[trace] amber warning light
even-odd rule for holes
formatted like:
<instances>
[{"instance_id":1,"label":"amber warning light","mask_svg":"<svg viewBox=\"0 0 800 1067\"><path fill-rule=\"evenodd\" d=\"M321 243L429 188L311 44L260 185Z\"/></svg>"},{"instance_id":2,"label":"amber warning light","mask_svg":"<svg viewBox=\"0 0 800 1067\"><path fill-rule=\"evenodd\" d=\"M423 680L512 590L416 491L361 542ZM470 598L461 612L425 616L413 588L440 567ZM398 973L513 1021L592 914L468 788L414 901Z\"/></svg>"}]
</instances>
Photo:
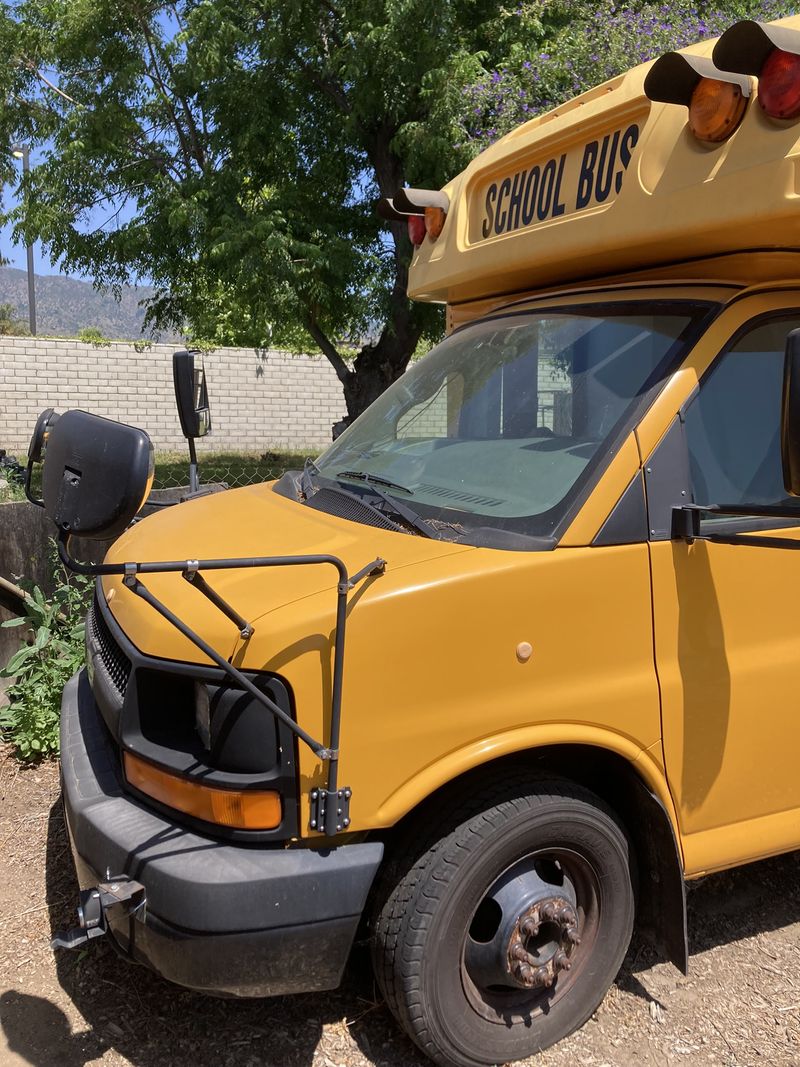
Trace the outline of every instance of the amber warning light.
<instances>
[{"instance_id":1,"label":"amber warning light","mask_svg":"<svg viewBox=\"0 0 800 1067\"><path fill-rule=\"evenodd\" d=\"M645 80L644 87L645 93L650 100L687 106L689 129L698 140L711 144L723 142L731 136L742 121L753 88L749 76L721 71L711 60L670 51L654 63Z\"/></svg>"}]
</instances>

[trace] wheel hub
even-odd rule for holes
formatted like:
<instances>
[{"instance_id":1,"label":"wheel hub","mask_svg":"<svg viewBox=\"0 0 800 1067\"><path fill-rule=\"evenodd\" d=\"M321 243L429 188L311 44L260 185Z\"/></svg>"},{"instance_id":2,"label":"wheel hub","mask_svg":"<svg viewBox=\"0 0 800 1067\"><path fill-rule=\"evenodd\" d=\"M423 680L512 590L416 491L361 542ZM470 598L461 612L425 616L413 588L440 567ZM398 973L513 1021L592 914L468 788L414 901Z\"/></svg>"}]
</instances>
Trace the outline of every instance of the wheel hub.
<instances>
[{"instance_id":1,"label":"wheel hub","mask_svg":"<svg viewBox=\"0 0 800 1067\"><path fill-rule=\"evenodd\" d=\"M580 941L577 915L572 904L562 896L555 895L538 901L521 915L513 928L508 946L507 960L508 974L514 984L524 989L543 989L552 986L561 971L568 971L571 967L571 956Z\"/></svg>"},{"instance_id":2,"label":"wheel hub","mask_svg":"<svg viewBox=\"0 0 800 1067\"><path fill-rule=\"evenodd\" d=\"M500 995L544 992L554 986L559 975L570 969L582 933L576 891L567 871L555 857L537 854L524 858L507 870L489 887L474 914L466 938L463 964L468 987L475 990L478 999Z\"/></svg>"}]
</instances>

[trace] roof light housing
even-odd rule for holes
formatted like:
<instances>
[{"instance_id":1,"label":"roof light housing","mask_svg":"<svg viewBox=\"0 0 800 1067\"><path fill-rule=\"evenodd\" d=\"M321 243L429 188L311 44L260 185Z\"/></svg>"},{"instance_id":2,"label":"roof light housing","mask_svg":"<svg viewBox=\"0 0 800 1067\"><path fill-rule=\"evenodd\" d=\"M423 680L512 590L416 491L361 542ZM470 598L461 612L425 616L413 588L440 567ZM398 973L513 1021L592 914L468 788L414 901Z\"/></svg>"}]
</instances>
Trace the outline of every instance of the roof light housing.
<instances>
[{"instance_id":1,"label":"roof light housing","mask_svg":"<svg viewBox=\"0 0 800 1067\"><path fill-rule=\"evenodd\" d=\"M758 100L762 111L773 119L790 120L800 117L800 31L749 20L744 20L731 27L721 36L714 49L714 62L728 70L759 77Z\"/></svg>"},{"instance_id":2,"label":"roof light housing","mask_svg":"<svg viewBox=\"0 0 800 1067\"><path fill-rule=\"evenodd\" d=\"M407 221L410 239L416 248L421 245L427 234L433 242L439 237L445 224L450 204L448 195L440 191L409 188L400 188L393 198L383 198L378 202L377 209L379 216L389 221Z\"/></svg>"},{"instance_id":3,"label":"roof light housing","mask_svg":"<svg viewBox=\"0 0 800 1067\"><path fill-rule=\"evenodd\" d=\"M645 79L644 90L649 100L686 106L689 113L689 127L698 140L711 144L721 143L731 136L742 121L752 89L751 79L746 75L722 70L709 59L677 52L668 52L654 63Z\"/></svg>"}]
</instances>

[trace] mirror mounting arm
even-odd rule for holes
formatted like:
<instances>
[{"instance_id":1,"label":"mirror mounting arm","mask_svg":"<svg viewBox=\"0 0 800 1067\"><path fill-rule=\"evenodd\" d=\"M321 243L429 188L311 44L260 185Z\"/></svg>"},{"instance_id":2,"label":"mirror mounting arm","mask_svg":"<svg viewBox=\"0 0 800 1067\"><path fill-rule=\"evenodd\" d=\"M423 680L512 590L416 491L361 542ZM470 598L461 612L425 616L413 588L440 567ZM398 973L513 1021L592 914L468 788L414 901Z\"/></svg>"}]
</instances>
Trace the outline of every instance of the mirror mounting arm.
<instances>
[{"instance_id":1,"label":"mirror mounting arm","mask_svg":"<svg viewBox=\"0 0 800 1067\"><path fill-rule=\"evenodd\" d=\"M338 786L338 769L348 592L367 577L379 576L385 573L386 561L378 557L350 577L343 560L331 555L311 555L107 564L87 564L73 558L69 551L70 532L61 529L58 536L58 555L67 568L82 574L98 576L111 575L122 576L124 586L145 601L232 679L279 719L322 760L328 763L326 788L312 791L310 828L332 837L347 828L350 822L349 813L350 788ZM160 601L139 579L139 574L179 572L194 585L200 580L206 587L205 595L238 624L247 622L206 584L199 574L199 570L222 570L305 565L331 565L338 573L331 707L330 743L327 747L312 737L243 674Z\"/></svg>"},{"instance_id":2,"label":"mirror mounting arm","mask_svg":"<svg viewBox=\"0 0 800 1067\"><path fill-rule=\"evenodd\" d=\"M187 438L190 458L189 471L189 488L190 494L198 493L200 486L197 455L195 441L193 437Z\"/></svg>"},{"instance_id":3,"label":"mirror mounting arm","mask_svg":"<svg viewBox=\"0 0 800 1067\"><path fill-rule=\"evenodd\" d=\"M198 567L198 561L191 561L191 567L187 562L187 567L181 572L184 579L200 592L237 626L241 639L248 640L255 631L253 625L249 623L226 601L210 586L199 572Z\"/></svg>"},{"instance_id":4,"label":"mirror mounting arm","mask_svg":"<svg viewBox=\"0 0 800 1067\"><path fill-rule=\"evenodd\" d=\"M40 508L44 508L45 506L43 499L35 498L32 492L32 475L34 464L33 460L29 459L26 467L24 483L24 490L27 500L34 505Z\"/></svg>"},{"instance_id":5,"label":"mirror mounting arm","mask_svg":"<svg viewBox=\"0 0 800 1067\"><path fill-rule=\"evenodd\" d=\"M712 504L708 505L688 504L673 508L672 517L672 526L673 538L682 539L690 543L697 539L703 539L700 530L700 515L706 513L713 516L755 518L773 518L800 521L800 503L794 507L752 504L735 505L725 504Z\"/></svg>"},{"instance_id":6,"label":"mirror mounting arm","mask_svg":"<svg viewBox=\"0 0 800 1067\"><path fill-rule=\"evenodd\" d=\"M123 579L125 586L147 603L198 648L240 686L261 703L295 733L321 759L329 761L332 757L331 750L313 738L275 703L258 689L253 683L167 607L140 581L136 574L128 572Z\"/></svg>"}]
</instances>

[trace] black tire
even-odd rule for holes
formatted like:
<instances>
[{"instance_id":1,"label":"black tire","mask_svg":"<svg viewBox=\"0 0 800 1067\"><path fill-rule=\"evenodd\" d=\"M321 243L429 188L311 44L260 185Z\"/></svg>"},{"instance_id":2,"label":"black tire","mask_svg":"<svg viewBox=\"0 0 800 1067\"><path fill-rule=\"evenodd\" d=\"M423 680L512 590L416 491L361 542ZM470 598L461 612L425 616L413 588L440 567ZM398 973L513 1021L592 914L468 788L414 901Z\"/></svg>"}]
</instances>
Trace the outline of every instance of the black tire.
<instances>
[{"instance_id":1,"label":"black tire","mask_svg":"<svg viewBox=\"0 0 800 1067\"><path fill-rule=\"evenodd\" d=\"M559 779L532 783L528 780L498 783L486 792L472 786L471 797L480 792L482 804L467 799L443 826L438 840L407 847L387 870L373 921L373 963L378 984L393 1014L424 1054L443 1067L484 1067L525 1058L549 1046L581 1026L597 1008L618 971L630 941L634 916L634 894L629 840L614 814L600 799L581 787ZM552 899L574 903L554 906L559 922L546 922L542 915ZM518 951L523 930L526 963L512 962L510 952ZM512 928L510 915L518 906L523 910ZM534 978L519 968L536 963ZM508 975L496 982L499 966L508 967ZM540 983L538 988L520 988L521 981Z\"/></svg>"}]
</instances>

